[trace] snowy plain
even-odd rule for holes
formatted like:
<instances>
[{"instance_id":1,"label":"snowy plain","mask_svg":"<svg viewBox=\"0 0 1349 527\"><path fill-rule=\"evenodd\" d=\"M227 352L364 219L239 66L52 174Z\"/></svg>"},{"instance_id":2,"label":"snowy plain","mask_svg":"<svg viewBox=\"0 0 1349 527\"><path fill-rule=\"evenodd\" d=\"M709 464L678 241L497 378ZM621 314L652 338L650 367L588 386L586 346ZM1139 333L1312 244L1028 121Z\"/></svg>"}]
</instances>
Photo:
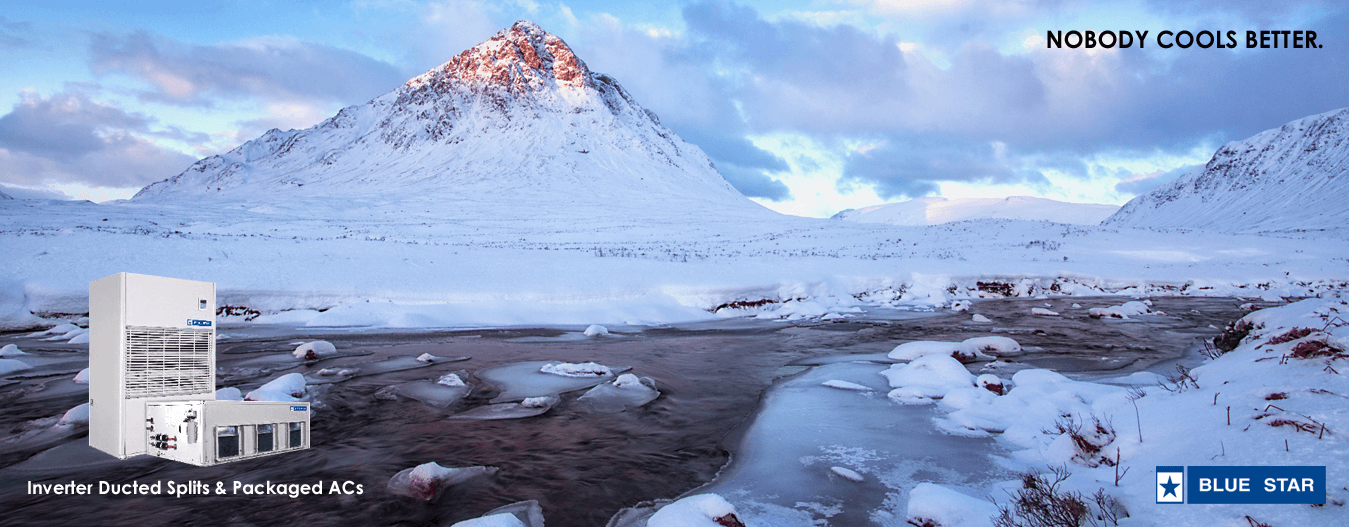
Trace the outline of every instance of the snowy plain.
<instances>
[{"instance_id":1,"label":"snowy plain","mask_svg":"<svg viewBox=\"0 0 1349 527\"><path fill-rule=\"evenodd\" d=\"M1077 226L1038 221L974 220L927 227L906 227L782 216L762 208L674 208L655 211L630 204L505 208L483 203L408 200L392 202L297 200L261 211L247 203L205 200L193 205L126 203L104 204L11 200L0 203L0 241L8 255L0 264L0 322L10 328L41 325L26 313L85 313L88 282L120 271L216 282L220 304L239 308L239 322L257 313L257 321L312 326L458 327L540 324L652 324L712 318L719 305L740 315L780 310L793 300L822 315L857 304L946 306L954 299L993 294L1035 295L1168 294L1227 296L1304 296L1342 285L1349 272L1349 242L1328 233L1308 232L1267 235ZM1006 284L980 292L979 282Z\"/></svg>"}]
</instances>

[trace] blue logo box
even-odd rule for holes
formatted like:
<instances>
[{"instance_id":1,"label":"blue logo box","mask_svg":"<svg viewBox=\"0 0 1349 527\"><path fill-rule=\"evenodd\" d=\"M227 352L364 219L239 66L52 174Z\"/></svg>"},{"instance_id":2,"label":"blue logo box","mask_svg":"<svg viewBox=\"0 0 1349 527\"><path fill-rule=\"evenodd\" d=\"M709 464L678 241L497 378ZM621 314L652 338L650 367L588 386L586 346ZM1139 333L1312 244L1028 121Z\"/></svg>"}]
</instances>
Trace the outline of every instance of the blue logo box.
<instances>
[{"instance_id":1,"label":"blue logo box","mask_svg":"<svg viewBox=\"0 0 1349 527\"><path fill-rule=\"evenodd\" d=\"M1190 504L1324 504L1326 500L1326 466L1188 466L1184 477L1186 502Z\"/></svg>"}]
</instances>

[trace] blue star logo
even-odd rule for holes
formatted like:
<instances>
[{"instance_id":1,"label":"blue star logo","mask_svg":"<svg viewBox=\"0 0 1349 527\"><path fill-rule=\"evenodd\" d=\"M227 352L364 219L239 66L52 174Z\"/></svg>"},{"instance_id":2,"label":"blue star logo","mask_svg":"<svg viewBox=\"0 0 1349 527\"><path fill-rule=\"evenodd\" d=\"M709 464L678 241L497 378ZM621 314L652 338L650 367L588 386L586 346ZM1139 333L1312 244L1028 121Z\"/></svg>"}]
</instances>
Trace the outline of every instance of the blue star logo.
<instances>
[{"instance_id":1,"label":"blue star logo","mask_svg":"<svg viewBox=\"0 0 1349 527\"><path fill-rule=\"evenodd\" d=\"M1178 497L1175 492L1175 489L1181 485L1173 482L1172 478L1168 476L1167 482L1159 485L1164 488L1164 492L1163 497L1168 496L1174 496Z\"/></svg>"}]
</instances>

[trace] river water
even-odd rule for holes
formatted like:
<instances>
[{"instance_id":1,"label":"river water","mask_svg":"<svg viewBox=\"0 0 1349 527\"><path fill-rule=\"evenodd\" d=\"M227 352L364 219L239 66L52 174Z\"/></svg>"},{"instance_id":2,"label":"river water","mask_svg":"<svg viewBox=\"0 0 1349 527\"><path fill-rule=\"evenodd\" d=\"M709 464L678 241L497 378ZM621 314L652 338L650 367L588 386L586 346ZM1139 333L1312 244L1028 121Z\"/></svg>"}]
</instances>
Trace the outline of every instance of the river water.
<instances>
[{"instance_id":1,"label":"river water","mask_svg":"<svg viewBox=\"0 0 1349 527\"><path fill-rule=\"evenodd\" d=\"M311 450L201 468L144 456L120 461L88 448L84 430L65 436L42 436L37 425L84 401L87 395L64 382L84 357L75 347L0 334L0 344L13 342L49 364L30 377L0 384L0 456L0 523L20 525L448 525L518 500L538 500L550 527L605 525L620 509L696 491L718 491L763 518L827 519L830 525L891 524L887 511L902 515L903 495L893 490L923 479L971 488L1008 475L983 461L924 462L987 455L993 441L943 436L929 429L930 408L901 407L885 400L877 360L897 344L911 340L956 340L985 335L1010 335L1029 351L1015 361L1088 378L1168 369L1173 362L1199 362L1200 341L1243 314L1239 300L1222 298L1157 298L1153 308L1167 314L1124 320L1093 320L1085 310L1120 303L1119 297L1036 300L1018 299L980 301L971 310L993 319L993 324L972 324L969 313L872 310L844 320L783 322L740 319L647 328L611 327L612 336L585 339L577 328L551 328L400 332L294 328L223 328L218 346L219 384L249 390L280 374L343 368L363 369L367 374L311 388L315 401ZM544 416L490 421L447 420L447 416L489 403L501 392L471 374L495 366L540 360L601 363L654 379L662 395L650 404L616 413L597 413L575 399L585 390L568 393ZM28 482L170 482L278 483L353 482L362 493L313 496L30 496ZM458 484L427 504L393 494L385 486L397 471L431 461L454 467L481 465L500 468L495 475ZM473 394L443 409L387 394L387 386L438 377L452 371L467 371ZM800 400L801 388L825 378L850 380L876 388L864 402L827 394ZM359 353L306 365L279 360L303 340L327 339L341 351ZM371 363L423 354L470 359L401 370ZM829 439L835 437L881 437L897 446L892 453L851 446ZM827 474L831 466L852 466L869 478L859 486ZM1031 316L1031 307L1050 307L1063 317ZM872 412L875 420L830 418ZM797 441L775 447L775 437L795 437ZM781 459L781 471L762 460ZM856 404L851 413L834 410Z\"/></svg>"}]
</instances>

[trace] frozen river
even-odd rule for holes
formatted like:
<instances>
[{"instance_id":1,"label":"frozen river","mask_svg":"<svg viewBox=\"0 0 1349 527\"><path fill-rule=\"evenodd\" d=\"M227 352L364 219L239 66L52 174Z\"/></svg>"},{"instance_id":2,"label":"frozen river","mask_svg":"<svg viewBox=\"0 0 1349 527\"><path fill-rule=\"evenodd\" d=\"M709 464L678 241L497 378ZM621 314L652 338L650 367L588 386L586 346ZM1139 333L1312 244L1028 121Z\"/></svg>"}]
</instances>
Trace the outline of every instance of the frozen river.
<instances>
[{"instance_id":1,"label":"frozen river","mask_svg":"<svg viewBox=\"0 0 1349 527\"><path fill-rule=\"evenodd\" d=\"M311 450L203 468L143 457L120 461L87 448L83 430L67 435L36 434L37 424L83 402L88 395L68 382L86 357L77 347L0 334L0 344L15 343L44 365L0 383L0 470L0 519L23 525L70 525L95 519L104 524L295 525L449 525L516 501L538 500L550 527L606 525L622 508L693 492L718 492L760 524L902 525L907 489L920 482L937 482L979 495L993 482L1014 477L994 460L994 441L944 435L931 425L932 406L901 406L886 398L885 352L912 339L958 341L974 336L999 335L1015 338L1028 352L1011 360L1087 378L1104 378L1198 359L1199 341L1242 314L1238 300L1221 298L1157 298L1153 309L1167 313L1124 320L1091 320L1086 309L1119 304L1120 297L981 301L971 309L993 321L973 324L969 313L874 310L846 319L787 322L732 319L708 323L640 328L610 327L611 335L585 338L579 328L392 332L272 327L223 328L218 348L219 384L248 391L283 373L306 373L315 405ZM529 361L595 362L653 380L661 395L643 406L605 410L581 398L588 388L566 392L542 415L508 420L449 419L491 404L513 404L499 373ZM133 481L352 482L362 485L363 494L338 496L32 496L26 482L129 482ZM432 461L448 467L493 466L498 473L455 485L427 504L390 493L385 484L398 471ZM317 339L331 341L343 356L307 363L287 359L298 343ZM455 371L473 388L466 398L442 396L430 382ZM421 363L409 358L424 354L468 360ZM844 390L821 385L834 379L871 390ZM1061 312L1059 317L1031 316L1032 306Z\"/></svg>"}]
</instances>

